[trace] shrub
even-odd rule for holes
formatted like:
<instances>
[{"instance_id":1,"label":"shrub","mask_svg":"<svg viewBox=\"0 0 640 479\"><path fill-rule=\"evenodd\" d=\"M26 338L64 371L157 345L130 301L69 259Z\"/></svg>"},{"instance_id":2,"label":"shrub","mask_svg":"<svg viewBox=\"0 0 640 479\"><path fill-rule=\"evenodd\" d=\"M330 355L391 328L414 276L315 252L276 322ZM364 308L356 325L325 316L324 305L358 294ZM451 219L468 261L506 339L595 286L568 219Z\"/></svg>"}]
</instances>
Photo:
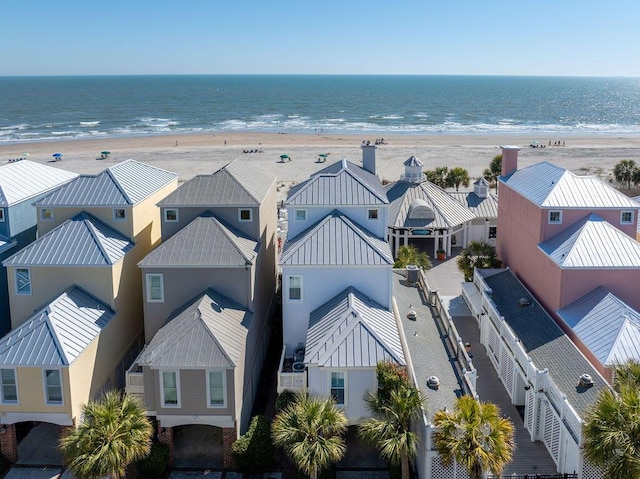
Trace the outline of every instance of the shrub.
<instances>
[{"instance_id":1,"label":"shrub","mask_svg":"<svg viewBox=\"0 0 640 479\"><path fill-rule=\"evenodd\" d=\"M285 390L277 396L275 406L276 412L279 412L283 410L288 406L295 401L296 396L294 392L289 390Z\"/></svg>"},{"instance_id":2,"label":"shrub","mask_svg":"<svg viewBox=\"0 0 640 479\"><path fill-rule=\"evenodd\" d=\"M271 424L263 415L258 415L253 417L248 431L231 445L231 449L234 462L237 469L242 472L251 472L263 470L268 468L274 463L274 447L271 438Z\"/></svg>"},{"instance_id":3,"label":"shrub","mask_svg":"<svg viewBox=\"0 0 640 479\"><path fill-rule=\"evenodd\" d=\"M139 479L155 479L161 477L165 470L167 469L169 461L169 449L167 445L155 442L152 445L151 450L148 456L140 460L135 463L139 475Z\"/></svg>"}]
</instances>

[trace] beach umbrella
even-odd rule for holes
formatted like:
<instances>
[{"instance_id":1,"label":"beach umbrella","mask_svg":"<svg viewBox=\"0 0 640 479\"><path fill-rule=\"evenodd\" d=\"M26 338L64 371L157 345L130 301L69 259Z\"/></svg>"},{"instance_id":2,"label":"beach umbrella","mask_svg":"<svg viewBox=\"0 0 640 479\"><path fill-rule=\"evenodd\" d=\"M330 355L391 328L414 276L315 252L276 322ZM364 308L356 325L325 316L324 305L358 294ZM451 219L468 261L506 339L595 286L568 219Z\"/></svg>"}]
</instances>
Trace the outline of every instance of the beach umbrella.
<instances>
[{"instance_id":1,"label":"beach umbrella","mask_svg":"<svg viewBox=\"0 0 640 479\"><path fill-rule=\"evenodd\" d=\"M286 160L290 160L290 157L288 155L284 154L279 156L281 157L280 158L283 163Z\"/></svg>"},{"instance_id":2,"label":"beach umbrella","mask_svg":"<svg viewBox=\"0 0 640 479\"><path fill-rule=\"evenodd\" d=\"M102 151L101 154L104 155L108 155L112 153L109 151Z\"/></svg>"},{"instance_id":3,"label":"beach umbrella","mask_svg":"<svg viewBox=\"0 0 640 479\"><path fill-rule=\"evenodd\" d=\"M56 158L60 158L64 155L60 153L54 153L52 156Z\"/></svg>"},{"instance_id":4,"label":"beach umbrella","mask_svg":"<svg viewBox=\"0 0 640 479\"><path fill-rule=\"evenodd\" d=\"M29 155L29 153L23 153L24 158L25 157L28 157Z\"/></svg>"},{"instance_id":5,"label":"beach umbrella","mask_svg":"<svg viewBox=\"0 0 640 479\"><path fill-rule=\"evenodd\" d=\"M320 156L318 157L322 158L326 158L330 155L327 153L323 153L318 155Z\"/></svg>"}]
</instances>

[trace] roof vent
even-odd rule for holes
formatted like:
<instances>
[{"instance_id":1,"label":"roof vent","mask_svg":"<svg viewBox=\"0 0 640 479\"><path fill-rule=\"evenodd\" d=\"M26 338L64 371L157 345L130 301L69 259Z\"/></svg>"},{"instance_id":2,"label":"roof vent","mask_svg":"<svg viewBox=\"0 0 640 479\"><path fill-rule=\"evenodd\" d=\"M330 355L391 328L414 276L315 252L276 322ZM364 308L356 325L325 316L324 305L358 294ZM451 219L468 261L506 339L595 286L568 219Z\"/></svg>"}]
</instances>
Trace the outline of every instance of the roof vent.
<instances>
[{"instance_id":1,"label":"roof vent","mask_svg":"<svg viewBox=\"0 0 640 479\"><path fill-rule=\"evenodd\" d=\"M435 376L430 376L427 381L427 386L432 389L439 389L440 385L439 377Z\"/></svg>"},{"instance_id":2,"label":"roof vent","mask_svg":"<svg viewBox=\"0 0 640 479\"><path fill-rule=\"evenodd\" d=\"M579 382L579 386L584 387L589 387L593 386L594 383L592 378L591 375L587 374L581 374Z\"/></svg>"},{"instance_id":3,"label":"roof vent","mask_svg":"<svg viewBox=\"0 0 640 479\"><path fill-rule=\"evenodd\" d=\"M518 302L520 306L520 307L524 307L530 305L531 303L528 298L523 297L519 299Z\"/></svg>"}]
</instances>

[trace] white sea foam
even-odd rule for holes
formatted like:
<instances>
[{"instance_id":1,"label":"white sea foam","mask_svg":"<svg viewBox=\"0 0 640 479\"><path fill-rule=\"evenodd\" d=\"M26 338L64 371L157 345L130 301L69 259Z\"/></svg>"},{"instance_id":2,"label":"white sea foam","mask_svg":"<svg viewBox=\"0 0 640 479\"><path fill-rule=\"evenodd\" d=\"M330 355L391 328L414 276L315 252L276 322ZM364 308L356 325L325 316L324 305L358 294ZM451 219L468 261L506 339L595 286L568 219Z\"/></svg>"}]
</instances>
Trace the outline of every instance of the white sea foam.
<instances>
[{"instance_id":1,"label":"white sea foam","mask_svg":"<svg viewBox=\"0 0 640 479\"><path fill-rule=\"evenodd\" d=\"M100 124L100 121L81 121L79 122L80 126L87 127L96 126Z\"/></svg>"}]
</instances>

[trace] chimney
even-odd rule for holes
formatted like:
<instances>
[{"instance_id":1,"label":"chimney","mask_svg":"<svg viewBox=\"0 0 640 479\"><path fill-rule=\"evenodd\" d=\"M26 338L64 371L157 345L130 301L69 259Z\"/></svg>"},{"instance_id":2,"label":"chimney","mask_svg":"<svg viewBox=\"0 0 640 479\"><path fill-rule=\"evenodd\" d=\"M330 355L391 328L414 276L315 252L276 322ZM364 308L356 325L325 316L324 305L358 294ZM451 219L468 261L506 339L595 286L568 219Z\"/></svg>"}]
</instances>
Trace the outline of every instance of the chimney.
<instances>
[{"instance_id":1,"label":"chimney","mask_svg":"<svg viewBox=\"0 0 640 479\"><path fill-rule=\"evenodd\" d=\"M521 147L515 146L501 145L502 153L502 163L501 176L505 177L512 173L516 171L518 166L518 152Z\"/></svg>"},{"instance_id":2,"label":"chimney","mask_svg":"<svg viewBox=\"0 0 640 479\"><path fill-rule=\"evenodd\" d=\"M368 171L375 175L376 173L375 157L376 145L371 144L368 140L361 145L362 151L362 156L363 168Z\"/></svg>"}]
</instances>

